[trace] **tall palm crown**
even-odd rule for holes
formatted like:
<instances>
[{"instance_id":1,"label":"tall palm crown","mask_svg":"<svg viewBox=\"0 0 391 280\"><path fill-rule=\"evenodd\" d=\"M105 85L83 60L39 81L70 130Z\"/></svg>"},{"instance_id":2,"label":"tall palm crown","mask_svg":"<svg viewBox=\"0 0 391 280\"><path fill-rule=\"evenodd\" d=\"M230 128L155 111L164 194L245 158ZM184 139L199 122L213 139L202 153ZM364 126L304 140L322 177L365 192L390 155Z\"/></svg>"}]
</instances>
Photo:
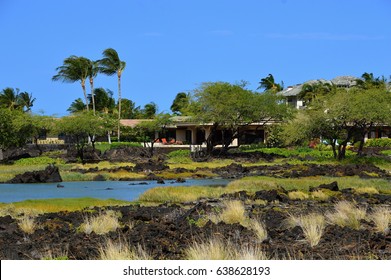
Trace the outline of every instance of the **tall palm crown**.
<instances>
[{"instance_id":1,"label":"tall palm crown","mask_svg":"<svg viewBox=\"0 0 391 280\"><path fill-rule=\"evenodd\" d=\"M77 81L80 81L85 99L86 103L86 108L88 112L88 101L85 84L86 80L89 75L90 67L90 60L84 57L79 57L73 55L65 59L62 66L56 68L57 74L52 77L52 81L60 81L69 83L73 83Z\"/></svg>"},{"instance_id":2,"label":"tall palm crown","mask_svg":"<svg viewBox=\"0 0 391 280\"><path fill-rule=\"evenodd\" d=\"M19 105L19 91L17 88L16 91L12 88L6 88L1 92L0 97L0 106L3 107L10 109L16 109Z\"/></svg>"},{"instance_id":3,"label":"tall palm crown","mask_svg":"<svg viewBox=\"0 0 391 280\"><path fill-rule=\"evenodd\" d=\"M117 73L118 81L118 136L118 141L120 141L120 130L121 108L121 79L122 73L124 70L126 66L126 62L120 60L119 56L117 52L117 51L112 48L109 48L103 51L103 57L104 58L99 61L100 67L99 69L101 73L111 76Z\"/></svg>"},{"instance_id":4,"label":"tall palm crown","mask_svg":"<svg viewBox=\"0 0 391 280\"><path fill-rule=\"evenodd\" d=\"M283 88L283 83L281 82L280 84L276 83L274 78L272 74L270 74L266 77L261 79L260 83L259 81L260 87L259 85L258 89L264 88L266 91L270 91L276 93L282 90Z\"/></svg>"}]
</instances>

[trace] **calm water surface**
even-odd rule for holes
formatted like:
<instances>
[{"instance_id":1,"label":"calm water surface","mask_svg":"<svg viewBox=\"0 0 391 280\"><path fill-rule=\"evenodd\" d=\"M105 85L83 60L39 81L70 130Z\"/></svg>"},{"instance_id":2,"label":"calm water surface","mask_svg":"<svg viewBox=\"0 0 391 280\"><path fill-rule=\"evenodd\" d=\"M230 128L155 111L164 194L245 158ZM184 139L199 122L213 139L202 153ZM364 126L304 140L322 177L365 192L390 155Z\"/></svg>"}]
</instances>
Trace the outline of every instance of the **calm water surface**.
<instances>
[{"instance_id":1,"label":"calm water surface","mask_svg":"<svg viewBox=\"0 0 391 280\"><path fill-rule=\"evenodd\" d=\"M129 201L136 200L142 193L151 188L159 186L161 187L174 186L203 186L208 185L212 186L225 185L230 181L223 179L210 179L198 180L190 179L183 183L176 183L173 181L165 181L166 184L158 184L154 181L124 181L82 182L62 182L63 188L57 188L57 183L39 184L0 184L0 202L9 203L31 199L66 198L72 198L89 197L101 199L107 199L111 198Z\"/></svg>"}]
</instances>

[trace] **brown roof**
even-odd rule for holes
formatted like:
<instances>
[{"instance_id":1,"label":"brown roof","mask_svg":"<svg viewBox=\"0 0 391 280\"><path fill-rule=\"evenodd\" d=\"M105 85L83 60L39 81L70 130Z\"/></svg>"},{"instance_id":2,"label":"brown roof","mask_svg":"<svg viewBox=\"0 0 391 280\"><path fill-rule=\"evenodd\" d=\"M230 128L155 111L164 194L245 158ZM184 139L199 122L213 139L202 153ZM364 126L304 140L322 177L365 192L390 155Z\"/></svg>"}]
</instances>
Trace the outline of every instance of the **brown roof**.
<instances>
[{"instance_id":1,"label":"brown roof","mask_svg":"<svg viewBox=\"0 0 391 280\"><path fill-rule=\"evenodd\" d=\"M133 128L135 127L142 122L147 121L153 121L150 119L121 119L120 122L123 126L127 126Z\"/></svg>"}]
</instances>

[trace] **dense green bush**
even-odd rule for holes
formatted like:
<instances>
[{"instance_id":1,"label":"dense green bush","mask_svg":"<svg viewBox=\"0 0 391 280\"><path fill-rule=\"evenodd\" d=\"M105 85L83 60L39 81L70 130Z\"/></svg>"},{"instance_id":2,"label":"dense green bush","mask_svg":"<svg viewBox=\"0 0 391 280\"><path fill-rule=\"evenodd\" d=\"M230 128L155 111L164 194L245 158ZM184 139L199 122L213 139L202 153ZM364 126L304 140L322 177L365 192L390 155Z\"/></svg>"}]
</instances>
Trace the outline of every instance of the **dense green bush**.
<instances>
[{"instance_id":1,"label":"dense green bush","mask_svg":"<svg viewBox=\"0 0 391 280\"><path fill-rule=\"evenodd\" d=\"M366 147L391 147L391 138L377 138L373 139L368 139L365 144Z\"/></svg>"}]
</instances>

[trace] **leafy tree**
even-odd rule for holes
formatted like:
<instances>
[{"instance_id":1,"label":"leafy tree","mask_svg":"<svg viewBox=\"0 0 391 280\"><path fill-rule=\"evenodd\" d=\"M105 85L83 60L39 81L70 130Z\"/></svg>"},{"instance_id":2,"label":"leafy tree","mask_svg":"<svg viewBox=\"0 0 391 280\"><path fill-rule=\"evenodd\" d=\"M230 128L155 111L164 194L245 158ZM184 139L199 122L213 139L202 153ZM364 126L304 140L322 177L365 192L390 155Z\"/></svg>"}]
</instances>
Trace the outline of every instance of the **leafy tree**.
<instances>
[{"instance_id":1,"label":"leafy tree","mask_svg":"<svg viewBox=\"0 0 391 280\"><path fill-rule=\"evenodd\" d=\"M91 61L84 57L79 57L73 55L65 59L62 66L56 68L57 74L52 77L52 81L60 81L69 83L73 83L79 81L82 88L85 101L86 110L88 111L88 100L86 90L86 86L85 84L86 80L90 74L90 69Z\"/></svg>"},{"instance_id":2,"label":"leafy tree","mask_svg":"<svg viewBox=\"0 0 391 280\"><path fill-rule=\"evenodd\" d=\"M253 92L245 88L245 84L232 84L224 82L218 82L214 83L203 83L200 88L195 90L194 99L191 106L194 115L194 119L202 124L212 124L212 127L208 126L207 137L206 141L207 145L207 152L211 153L214 147L217 143L217 132L221 130L222 143L225 151L231 143L233 139L239 137L241 132L240 128L251 123L260 123L260 127L264 123L286 112L287 105L276 102L279 98L274 94L269 93L261 94Z\"/></svg>"},{"instance_id":3,"label":"leafy tree","mask_svg":"<svg viewBox=\"0 0 391 280\"><path fill-rule=\"evenodd\" d=\"M94 141L94 135L103 135L112 128L109 126L113 125L103 116L98 115L94 117L93 113L84 111L79 113L64 117L56 123L56 131L65 135L69 141L75 145L77 150L77 154L84 163L84 148L87 144L89 142L88 139L92 139L92 146L95 150Z\"/></svg>"},{"instance_id":4,"label":"leafy tree","mask_svg":"<svg viewBox=\"0 0 391 280\"><path fill-rule=\"evenodd\" d=\"M142 111L143 118L149 119L153 119L156 115L158 110L158 107L156 103L152 102L149 103L144 105L144 107Z\"/></svg>"},{"instance_id":5,"label":"leafy tree","mask_svg":"<svg viewBox=\"0 0 391 280\"><path fill-rule=\"evenodd\" d=\"M364 89L375 88L381 89L385 89L387 84L387 82L384 76L382 77L377 77L375 78L373 73L368 73L366 72L362 74L361 79L357 79L357 86Z\"/></svg>"},{"instance_id":6,"label":"leafy tree","mask_svg":"<svg viewBox=\"0 0 391 280\"><path fill-rule=\"evenodd\" d=\"M32 129L31 118L30 114L24 113L18 110L0 109L0 149L4 150L8 148L15 147L20 147L26 144L29 140L32 134Z\"/></svg>"},{"instance_id":7,"label":"leafy tree","mask_svg":"<svg viewBox=\"0 0 391 280\"><path fill-rule=\"evenodd\" d=\"M288 144L296 144L295 141L304 141L314 137L321 137L328 140L333 149L335 158L340 160L345 158L347 144L350 142L360 141L360 146L358 150L358 154L362 153L365 135L376 125L391 125L391 94L385 90L373 88L367 89L357 88L348 89L340 89L334 94L325 96L312 103L311 107L306 110L299 113L295 119L285 125L285 138Z\"/></svg>"},{"instance_id":8,"label":"leafy tree","mask_svg":"<svg viewBox=\"0 0 391 280\"><path fill-rule=\"evenodd\" d=\"M276 93L282 90L283 90L284 86L282 81L280 84L276 83L274 78L272 74L270 74L266 77L261 79L260 83L259 81L260 86L256 89L264 89L264 90L269 92Z\"/></svg>"},{"instance_id":9,"label":"leafy tree","mask_svg":"<svg viewBox=\"0 0 391 280\"><path fill-rule=\"evenodd\" d=\"M34 98L31 96L33 95L26 92L23 92L19 94L18 102L20 107L24 109L25 112L31 112L31 108L33 107L33 103L35 102L36 98Z\"/></svg>"},{"instance_id":10,"label":"leafy tree","mask_svg":"<svg viewBox=\"0 0 391 280\"><path fill-rule=\"evenodd\" d=\"M181 92L177 94L170 108L174 115L184 115L189 112L190 99L190 95L183 92Z\"/></svg>"},{"instance_id":11,"label":"leafy tree","mask_svg":"<svg viewBox=\"0 0 391 280\"><path fill-rule=\"evenodd\" d=\"M121 77L124 70L126 66L126 62L120 60L119 56L117 52L117 51L112 48L109 48L103 51L103 59L99 60L100 70L101 73L111 76L112 75L117 74L118 82L118 138L118 143L120 140L120 128L121 110L122 112L121 105L121 100L122 102L121 93Z\"/></svg>"},{"instance_id":12,"label":"leafy tree","mask_svg":"<svg viewBox=\"0 0 391 280\"><path fill-rule=\"evenodd\" d=\"M155 137L155 133L164 133L166 129L167 125L171 124L170 114L159 114L153 119L144 121L139 124L135 128L136 134L139 139L144 143L144 147L147 149L148 153L151 157L153 156Z\"/></svg>"},{"instance_id":13,"label":"leafy tree","mask_svg":"<svg viewBox=\"0 0 391 280\"><path fill-rule=\"evenodd\" d=\"M111 90L107 89L106 90L102 88L96 88L95 90L94 88L94 92L96 107L96 111L101 113L110 114L108 113L113 113L115 108L115 101L113 97L113 93ZM89 99L92 100L92 95L89 95Z\"/></svg>"}]
</instances>

